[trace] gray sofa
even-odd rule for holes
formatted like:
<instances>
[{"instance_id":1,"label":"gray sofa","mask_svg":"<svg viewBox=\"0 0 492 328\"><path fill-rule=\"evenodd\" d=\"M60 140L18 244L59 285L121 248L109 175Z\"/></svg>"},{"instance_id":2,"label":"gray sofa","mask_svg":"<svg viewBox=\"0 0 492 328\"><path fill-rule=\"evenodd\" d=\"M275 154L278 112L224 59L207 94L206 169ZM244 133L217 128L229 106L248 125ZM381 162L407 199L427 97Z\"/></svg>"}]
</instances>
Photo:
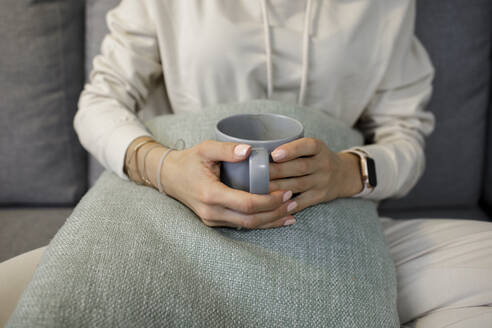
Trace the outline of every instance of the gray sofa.
<instances>
[{"instance_id":1,"label":"gray sofa","mask_svg":"<svg viewBox=\"0 0 492 328\"><path fill-rule=\"evenodd\" d=\"M101 166L82 149L72 128L72 122L79 94L85 78L90 70L93 56L98 53L101 41L106 31L104 18L106 11L117 4L119 0L33 0L27 1L3 0L0 5L0 133L0 262L21 253L47 244L62 224L85 191L94 183L101 171ZM413 191L406 198L383 201L380 206L380 214L397 218L456 218L486 220L492 217L492 111L490 99L491 89L492 1L486 0L418 0L417 34L428 50L437 70L434 95L429 108L437 117L437 126L426 147L427 170Z\"/></svg>"}]
</instances>

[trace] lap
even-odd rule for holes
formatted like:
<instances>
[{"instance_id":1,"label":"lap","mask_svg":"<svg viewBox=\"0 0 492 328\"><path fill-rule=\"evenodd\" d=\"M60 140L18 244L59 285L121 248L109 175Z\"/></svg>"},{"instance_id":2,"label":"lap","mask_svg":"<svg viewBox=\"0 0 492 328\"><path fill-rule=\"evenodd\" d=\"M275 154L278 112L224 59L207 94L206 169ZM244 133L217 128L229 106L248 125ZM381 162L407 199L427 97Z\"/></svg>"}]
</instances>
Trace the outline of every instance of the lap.
<instances>
[{"instance_id":1,"label":"lap","mask_svg":"<svg viewBox=\"0 0 492 328\"><path fill-rule=\"evenodd\" d=\"M492 307L488 306L482 306L478 307L467 307L446 309L435 311L402 327L403 328L424 328L428 327L435 328L445 327L448 328L473 328L490 327L492 322Z\"/></svg>"},{"instance_id":2,"label":"lap","mask_svg":"<svg viewBox=\"0 0 492 328\"><path fill-rule=\"evenodd\" d=\"M13 311L24 289L31 279L36 268L46 247L42 247L23 254L8 260L0 264L0 327L3 327L6 323L10 315Z\"/></svg>"},{"instance_id":3,"label":"lap","mask_svg":"<svg viewBox=\"0 0 492 328\"><path fill-rule=\"evenodd\" d=\"M492 326L491 308L486 306L492 305L492 249L492 223L479 221L434 219L396 220L381 218L382 225L397 271L398 293L398 307L401 323L417 320L417 327L440 327L445 325L451 327L451 319L468 312L469 320L482 320L486 326ZM436 323L445 319L449 321L440 325ZM471 325L479 328L483 325ZM429 326L426 322L432 322Z\"/></svg>"}]
</instances>

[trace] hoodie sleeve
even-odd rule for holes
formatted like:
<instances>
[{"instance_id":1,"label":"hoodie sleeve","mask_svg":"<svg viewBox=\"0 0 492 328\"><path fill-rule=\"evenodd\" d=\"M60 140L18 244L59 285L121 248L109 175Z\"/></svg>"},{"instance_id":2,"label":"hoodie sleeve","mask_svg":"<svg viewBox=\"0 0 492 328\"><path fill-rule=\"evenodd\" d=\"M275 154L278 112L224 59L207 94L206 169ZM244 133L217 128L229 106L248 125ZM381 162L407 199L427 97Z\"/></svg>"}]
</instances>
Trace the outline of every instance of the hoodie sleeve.
<instances>
[{"instance_id":1,"label":"hoodie sleeve","mask_svg":"<svg viewBox=\"0 0 492 328\"><path fill-rule=\"evenodd\" d=\"M414 187L425 169L424 140L434 129L435 121L433 114L425 110L432 93L432 83L434 75L434 69L427 53L414 34L415 16L415 1L410 1L399 27L399 32L394 40L391 56L383 78L376 93L359 119L357 126L364 135L368 144L362 147L353 147L363 149L375 160L378 185L372 192L363 198L378 200L403 197Z\"/></svg>"},{"instance_id":2,"label":"hoodie sleeve","mask_svg":"<svg viewBox=\"0 0 492 328\"><path fill-rule=\"evenodd\" d=\"M106 168L127 179L123 171L125 154L128 147L135 138L142 136L149 136L150 134L136 116L136 112L142 105L150 92L151 88L162 75L159 50L154 25L145 7L145 1L123 0L120 5L108 13L106 18L110 33L104 38L101 49L101 54L95 57L89 79L79 99L78 110L74 119L74 127L79 137L81 144Z\"/></svg>"}]
</instances>

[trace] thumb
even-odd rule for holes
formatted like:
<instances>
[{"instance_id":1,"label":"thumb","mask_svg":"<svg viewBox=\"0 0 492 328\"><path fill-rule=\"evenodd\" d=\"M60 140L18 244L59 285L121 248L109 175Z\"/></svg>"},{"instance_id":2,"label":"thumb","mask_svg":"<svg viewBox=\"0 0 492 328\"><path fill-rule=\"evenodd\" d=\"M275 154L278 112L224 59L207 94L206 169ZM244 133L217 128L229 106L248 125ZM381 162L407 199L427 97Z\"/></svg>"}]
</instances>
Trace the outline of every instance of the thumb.
<instances>
[{"instance_id":1,"label":"thumb","mask_svg":"<svg viewBox=\"0 0 492 328\"><path fill-rule=\"evenodd\" d=\"M242 161L248 157L251 151L251 145L229 142L222 142L211 140L207 140L200 145L200 154L207 159L212 161L216 161L237 162Z\"/></svg>"}]
</instances>

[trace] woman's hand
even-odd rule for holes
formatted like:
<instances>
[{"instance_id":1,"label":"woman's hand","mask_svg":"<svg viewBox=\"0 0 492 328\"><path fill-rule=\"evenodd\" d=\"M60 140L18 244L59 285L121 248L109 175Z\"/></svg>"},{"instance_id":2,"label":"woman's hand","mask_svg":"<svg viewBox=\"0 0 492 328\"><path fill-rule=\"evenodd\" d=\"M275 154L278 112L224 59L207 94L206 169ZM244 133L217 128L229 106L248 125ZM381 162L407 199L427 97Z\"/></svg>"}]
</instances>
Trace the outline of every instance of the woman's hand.
<instances>
[{"instance_id":1,"label":"woman's hand","mask_svg":"<svg viewBox=\"0 0 492 328\"><path fill-rule=\"evenodd\" d=\"M294 212L319 203L330 201L337 198L349 197L362 190L359 160L357 156L349 153L333 153L320 139L302 138L277 147L271 154L274 161L270 166L270 191L283 190L290 190L296 193L300 193L292 202L296 201Z\"/></svg>"},{"instance_id":2,"label":"woman's hand","mask_svg":"<svg viewBox=\"0 0 492 328\"><path fill-rule=\"evenodd\" d=\"M248 145L207 140L191 148L179 151L171 151L165 159L161 172L161 179L164 192L183 203L196 213L207 226L245 227L250 229L259 228L272 228L295 223L295 220L288 211L292 206L288 200L292 197L292 192L279 188L268 195L258 195L229 188L220 181L220 161L237 162L244 160L249 156L252 148ZM155 158L159 158L156 151Z\"/></svg>"}]
</instances>

